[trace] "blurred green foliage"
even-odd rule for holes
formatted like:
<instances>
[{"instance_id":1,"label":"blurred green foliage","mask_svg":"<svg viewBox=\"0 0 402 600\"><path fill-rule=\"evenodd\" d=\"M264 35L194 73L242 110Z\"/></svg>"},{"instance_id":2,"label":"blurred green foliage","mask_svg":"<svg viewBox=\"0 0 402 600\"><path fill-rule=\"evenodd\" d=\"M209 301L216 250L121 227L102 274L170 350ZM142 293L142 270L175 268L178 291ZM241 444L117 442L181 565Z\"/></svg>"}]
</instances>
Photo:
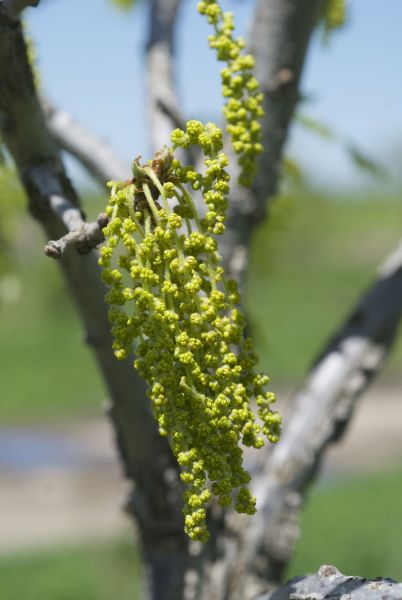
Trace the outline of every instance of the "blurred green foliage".
<instances>
[{"instance_id":1,"label":"blurred green foliage","mask_svg":"<svg viewBox=\"0 0 402 600\"><path fill-rule=\"evenodd\" d=\"M402 471L397 471L362 477L355 480L341 483L333 483L324 488L315 488L309 497L301 523L302 536L297 546L295 556L287 575L291 577L309 572L316 572L322 564L334 565L343 573L349 575L357 575L368 578L387 577L402 581L402 564L401 559L402 541L402 521L400 516L402 503Z\"/></svg>"},{"instance_id":2,"label":"blurred green foliage","mask_svg":"<svg viewBox=\"0 0 402 600\"><path fill-rule=\"evenodd\" d=\"M36 225L26 215L20 224L23 232L14 252L14 268L3 282L6 291L3 302L0 306L0 352L2 388L0 411L1 419L38 419L63 415L74 415L93 414L100 409L105 393L91 356L83 342L83 333L59 271L59 265L43 255L44 241ZM6 288L11 284L17 292L10 295Z\"/></svg>"},{"instance_id":3,"label":"blurred green foliage","mask_svg":"<svg viewBox=\"0 0 402 600\"><path fill-rule=\"evenodd\" d=\"M109 600L117 598L121 600L135 600L139 597L138 584L138 558L131 545L127 542L99 543L76 548L55 549L29 554L19 555L13 558L4 558L0 560L0 582L1 598L8 600Z\"/></svg>"},{"instance_id":4,"label":"blurred green foliage","mask_svg":"<svg viewBox=\"0 0 402 600\"><path fill-rule=\"evenodd\" d=\"M361 477L354 481L328 484L324 487L318 487L311 494L302 518L302 537L296 549L295 557L287 573L287 578L310 572L316 572L321 564L333 564L346 574L353 574L371 578L382 576L402 580L401 548L402 524L400 517L400 507L402 503L402 472L398 471ZM0 581L1 597L8 600L77 600L108 600L116 598L117 589L119 600L133 600L139 597L139 573L138 558L129 542L117 541L113 543L94 543L78 547L52 549L0 559Z\"/></svg>"},{"instance_id":5,"label":"blurred green foliage","mask_svg":"<svg viewBox=\"0 0 402 600\"><path fill-rule=\"evenodd\" d=\"M22 190L13 170L7 166L3 152L2 147L0 142L0 279L9 268L12 262L13 254L12 248L15 237L18 233L18 222L23 210L24 202L24 198ZM1 302L1 293L0 295L0 304Z\"/></svg>"}]
</instances>

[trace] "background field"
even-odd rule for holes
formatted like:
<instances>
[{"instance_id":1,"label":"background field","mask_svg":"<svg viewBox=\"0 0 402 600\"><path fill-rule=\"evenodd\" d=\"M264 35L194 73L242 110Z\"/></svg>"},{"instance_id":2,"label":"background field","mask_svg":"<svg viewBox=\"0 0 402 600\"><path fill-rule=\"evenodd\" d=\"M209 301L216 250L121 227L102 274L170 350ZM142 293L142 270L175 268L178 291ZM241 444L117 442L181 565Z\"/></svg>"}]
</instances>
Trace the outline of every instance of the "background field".
<instances>
[{"instance_id":1,"label":"background field","mask_svg":"<svg viewBox=\"0 0 402 600\"><path fill-rule=\"evenodd\" d=\"M397 241L401 230L402 212L399 197L334 197L305 191L278 198L273 207L271 220L259 228L254 239L245 304L263 368L272 376L272 388L292 388L300 382L315 354L375 275L378 264ZM4 427L19 424L55 423L92 418L100 413L105 394L90 354L83 343L79 324L55 264L42 256L42 239L35 225L28 218L23 217L14 248L13 265L3 285L0 303L0 355L2 391L0 417ZM302 521L303 534L287 576L317 570L321 563L334 564L343 571L369 577L381 575L402 579L401 538L402 472L396 470L348 479L327 480L312 491ZM114 597L118 588L120 600L137 598L139 571L138 560L130 539L119 537L112 542L89 542L84 545L61 544L40 550L0 557L0 596L12 600L22 598L29 600L107 600ZM384 383L396 388L401 380L402 339L400 335L397 346L381 378ZM94 214L101 208L102 198L92 198L86 202L90 212Z\"/></svg>"},{"instance_id":2,"label":"background field","mask_svg":"<svg viewBox=\"0 0 402 600\"><path fill-rule=\"evenodd\" d=\"M259 228L254 239L245 305L263 368L271 376L273 387L298 384L318 350L376 274L377 265L398 240L402 223L401 203L398 197L378 198L331 198L315 193L307 193L279 198L273 207L271 220ZM85 347L77 319L55 264L42 256L42 239L35 225L26 218L20 230L15 252L15 267L11 279L19 291L14 302L0 302L0 359L2 367L2 398L0 411L3 420L24 419L86 414L99 410L104 393L89 352ZM400 340L383 377L397 377L401 372L402 344ZM87 204L93 214L101 205L101 200L92 198ZM52 393L56 382L58 391L57 397Z\"/></svg>"},{"instance_id":3,"label":"background field","mask_svg":"<svg viewBox=\"0 0 402 600\"><path fill-rule=\"evenodd\" d=\"M345 482L316 489L312 493L302 519L303 538L297 546L295 558L289 569L288 578L308 572L315 572L321 564L335 564L342 572L372 578L380 575L402 580L401 546L402 526L400 511L402 496L402 471L398 471L359 479L354 482ZM112 543L88 544L83 546L53 548L27 555L22 554L0 559L0 594L8 600L79 600L109 600L116 597L117 589L120 600L136 600L138 593L139 568L137 555L128 539L119 539Z\"/></svg>"}]
</instances>

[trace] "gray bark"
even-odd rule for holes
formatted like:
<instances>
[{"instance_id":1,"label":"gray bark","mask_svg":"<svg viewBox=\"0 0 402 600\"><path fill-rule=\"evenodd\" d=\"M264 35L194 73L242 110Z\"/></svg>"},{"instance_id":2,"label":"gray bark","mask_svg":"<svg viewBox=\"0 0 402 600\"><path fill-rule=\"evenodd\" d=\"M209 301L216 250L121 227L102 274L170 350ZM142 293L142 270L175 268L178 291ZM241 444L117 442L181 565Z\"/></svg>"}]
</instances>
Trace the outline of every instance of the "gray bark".
<instances>
[{"instance_id":1,"label":"gray bark","mask_svg":"<svg viewBox=\"0 0 402 600\"><path fill-rule=\"evenodd\" d=\"M64 235L58 240L50 240L44 248L44 252L47 256L58 259L64 254L69 247L73 247L80 254L88 254L91 250L95 248L104 241L104 236L102 230L108 223L109 219L105 213L101 213L96 222L87 223L77 218L77 226L73 229L67 227L68 233ZM50 204L57 213L57 206L65 204L64 199L57 197L50 197ZM62 216L66 213L79 212L72 209L67 208Z\"/></svg>"},{"instance_id":2,"label":"gray bark","mask_svg":"<svg viewBox=\"0 0 402 600\"><path fill-rule=\"evenodd\" d=\"M400 600L402 596L402 584L390 579L377 578L372 580L354 576L345 576L333 566L323 564L317 574L294 578L284 586L273 592L259 596L257 600L386 600Z\"/></svg>"},{"instance_id":3,"label":"gray bark","mask_svg":"<svg viewBox=\"0 0 402 600\"><path fill-rule=\"evenodd\" d=\"M59 262L84 326L87 340L93 351L111 398L110 415L113 423L126 476L136 484L126 508L136 517L149 576L148 581L154 598L180 598L187 555L187 542L184 535L181 511L181 486L178 481L176 464L165 439L160 437L149 408L143 382L135 373L130 363L116 361L111 350L111 337L104 300L105 288L101 281L96 254L81 256L69 248ZM47 238L59 239L66 234L66 223L77 224L82 217L77 196L65 172L56 147L46 128L43 115L35 91L20 24L11 19L0 4L0 71L1 75L0 98L0 128L2 137L14 159L29 200L31 211L43 227Z\"/></svg>"},{"instance_id":4,"label":"gray bark","mask_svg":"<svg viewBox=\"0 0 402 600\"><path fill-rule=\"evenodd\" d=\"M159 150L166 144L170 144L170 133L174 127L184 127L184 120L179 112L174 73L174 32L181 0L152 0L150 4L148 36L145 49L147 66L148 107L152 152ZM43 100L42 104L46 117L47 126L57 145L77 159L102 187L110 179L124 181L131 175L130 166L123 161L110 145L66 112ZM193 158L189 150L180 157L185 162L189 162Z\"/></svg>"}]
</instances>

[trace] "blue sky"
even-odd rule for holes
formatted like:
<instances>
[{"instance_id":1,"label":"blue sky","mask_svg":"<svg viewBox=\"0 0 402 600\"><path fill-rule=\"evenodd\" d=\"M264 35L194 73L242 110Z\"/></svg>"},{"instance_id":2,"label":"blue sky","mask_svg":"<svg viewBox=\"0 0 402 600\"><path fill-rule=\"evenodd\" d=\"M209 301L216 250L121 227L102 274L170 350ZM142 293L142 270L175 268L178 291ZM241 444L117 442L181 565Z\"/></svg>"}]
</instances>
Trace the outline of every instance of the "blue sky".
<instances>
[{"instance_id":1,"label":"blue sky","mask_svg":"<svg viewBox=\"0 0 402 600\"><path fill-rule=\"evenodd\" d=\"M111 142L119 153L129 159L141 153L145 158L149 152L147 132L145 77L143 66L143 47L147 23L146 3L138 0L136 10L130 13L121 13L112 8L109 0L42 0L39 8L27 10L27 18L31 34L36 42L39 66L44 89L51 100L67 110ZM310 50L303 78L303 92L312 100L303 107L303 112L322 121L336 132L341 139L352 142L376 160L386 164L397 174L401 171L397 161L402 158L402 0L349 0L349 23L324 46L316 35ZM178 27L178 78L180 98L186 117L218 118L220 104L218 66L207 46L208 26L196 11L196 0L185 0ZM370 187L373 183L371 178L356 171L339 144L325 142L297 127L293 127L287 153L297 159L309 175L326 187ZM225 0L222 6L235 12L239 32L246 35L255 0Z\"/></svg>"}]
</instances>

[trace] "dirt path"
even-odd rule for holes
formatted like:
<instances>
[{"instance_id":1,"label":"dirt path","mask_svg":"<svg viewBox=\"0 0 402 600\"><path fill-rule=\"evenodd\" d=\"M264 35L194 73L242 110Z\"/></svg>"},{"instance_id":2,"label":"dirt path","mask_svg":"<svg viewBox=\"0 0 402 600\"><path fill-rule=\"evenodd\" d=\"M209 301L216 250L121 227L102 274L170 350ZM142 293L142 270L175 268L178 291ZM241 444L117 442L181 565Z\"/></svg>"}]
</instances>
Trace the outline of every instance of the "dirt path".
<instances>
[{"instance_id":1,"label":"dirt path","mask_svg":"<svg viewBox=\"0 0 402 600\"><path fill-rule=\"evenodd\" d=\"M90 538L97 539L110 537L131 529L121 510L126 484L123 479L115 455L111 431L106 420L100 418L95 420L56 424L50 428L0 429L0 554L69 542L85 542ZM385 464L388 469L402 462L402 388L378 385L363 398L343 443L329 450L321 477L325 479L365 471L379 471Z\"/></svg>"},{"instance_id":2,"label":"dirt path","mask_svg":"<svg viewBox=\"0 0 402 600\"><path fill-rule=\"evenodd\" d=\"M378 386L361 398L356 408L356 412L342 442L329 449L325 461L323 477L334 473L338 475L362 472L374 472L385 468L390 469L402 465L402 384L400 387Z\"/></svg>"},{"instance_id":3,"label":"dirt path","mask_svg":"<svg viewBox=\"0 0 402 600\"><path fill-rule=\"evenodd\" d=\"M114 452L112 435L106 419L54 425L50 430L38 428L32 429L12 430L11 434L18 439L29 438L26 448L20 448L19 455L5 456L4 447L0 457L0 554L68 542L79 543L94 539L114 536L127 528L127 522L121 509L126 485ZM1 442L5 432L0 430L0 448L6 444ZM11 430L6 430L9 439ZM12 451L9 442L7 450Z\"/></svg>"}]
</instances>

